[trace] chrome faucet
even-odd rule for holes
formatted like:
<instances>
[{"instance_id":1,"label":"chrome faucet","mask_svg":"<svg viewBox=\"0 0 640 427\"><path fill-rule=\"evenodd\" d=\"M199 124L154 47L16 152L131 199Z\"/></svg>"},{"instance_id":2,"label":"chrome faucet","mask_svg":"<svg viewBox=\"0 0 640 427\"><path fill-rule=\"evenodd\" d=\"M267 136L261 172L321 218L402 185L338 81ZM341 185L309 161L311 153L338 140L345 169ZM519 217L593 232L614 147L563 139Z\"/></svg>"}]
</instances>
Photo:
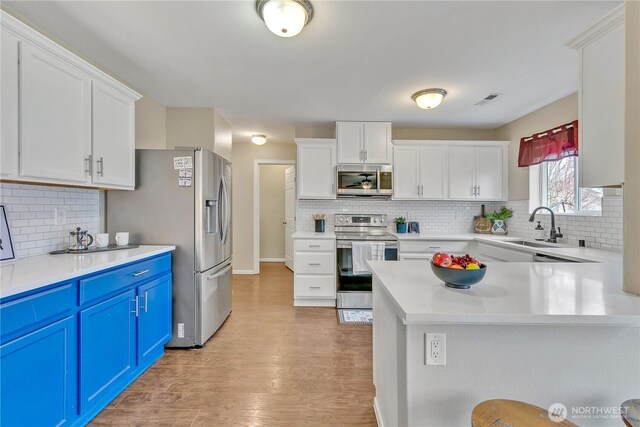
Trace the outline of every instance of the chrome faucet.
<instances>
[{"instance_id":1,"label":"chrome faucet","mask_svg":"<svg viewBox=\"0 0 640 427\"><path fill-rule=\"evenodd\" d=\"M555 216L554 212L550 208L543 206L535 208L529 219L529 222L533 222L535 220L535 216L536 212L542 209L549 211L551 216L551 224L550 237L546 242L557 243L557 239L564 237L559 226L556 231L555 222Z\"/></svg>"}]
</instances>

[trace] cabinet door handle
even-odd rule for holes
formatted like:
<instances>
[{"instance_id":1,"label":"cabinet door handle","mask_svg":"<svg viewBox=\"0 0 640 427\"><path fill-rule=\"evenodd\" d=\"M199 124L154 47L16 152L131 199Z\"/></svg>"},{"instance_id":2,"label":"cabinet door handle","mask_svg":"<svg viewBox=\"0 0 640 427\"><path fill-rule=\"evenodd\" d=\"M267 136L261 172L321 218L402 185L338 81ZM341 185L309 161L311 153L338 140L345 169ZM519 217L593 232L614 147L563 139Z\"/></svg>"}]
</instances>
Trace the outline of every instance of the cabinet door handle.
<instances>
[{"instance_id":1,"label":"cabinet door handle","mask_svg":"<svg viewBox=\"0 0 640 427\"><path fill-rule=\"evenodd\" d=\"M322 264L320 263L310 263L307 265L312 266L319 266Z\"/></svg>"},{"instance_id":2,"label":"cabinet door handle","mask_svg":"<svg viewBox=\"0 0 640 427\"><path fill-rule=\"evenodd\" d=\"M144 298L144 302L143 309L146 314L148 311L148 291L145 291L144 294L145 295L140 297L140 298Z\"/></svg>"},{"instance_id":3,"label":"cabinet door handle","mask_svg":"<svg viewBox=\"0 0 640 427\"><path fill-rule=\"evenodd\" d=\"M480 197L480 185L477 185L477 196Z\"/></svg>"},{"instance_id":4,"label":"cabinet door handle","mask_svg":"<svg viewBox=\"0 0 640 427\"><path fill-rule=\"evenodd\" d=\"M97 160L98 169L97 172L98 175L103 176L104 176L103 168L104 164L104 160L102 156Z\"/></svg>"},{"instance_id":5,"label":"cabinet door handle","mask_svg":"<svg viewBox=\"0 0 640 427\"><path fill-rule=\"evenodd\" d=\"M139 317L139 297L137 296L130 301L134 302L135 306L135 310L131 311L131 313L135 313L135 317Z\"/></svg>"},{"instance_id":6,"label":"cabinet door handle","mask_svg":"<svg viewBox=\"0 0 640 427\"><path fill-rule=\"evenodd\" d=\"M132 275L133 277L137 277L145 274L149 272L151 270L147 269L145 270L140 271L136 273L133 273Z\"/></svg>"},{"instance_id":7,"label":"cabinet door handle","mask_svg":"<svg viewBox=\"0 0 640 427\"><path fill-rule=\"evenodd\" d=\"M364 150L364 159L366 162L368 155L367 150Z\"/></svg>"},{"instance_id":8,"label":"cabinet door handle","mask_svg":"<svg viewBox=\"0 0 640 427\"><path fill-rule=\"evenodd\" d=\"M361 150L360 149L359 158L362 162L364 160L363 155L363 150Z\"/></svg>"},{"instance_id":9,"label":"cabinet door handle","mask_svg":"<svg viewBox=\"0 0 640 427\"><path fill-rule=\"evenodd\" d=\"M87 175L91 175L91 165L92 167L91 155L87 155L89 156L85 157L86 166L85 168L85 172Z\"/></svg>"}]
</instances>

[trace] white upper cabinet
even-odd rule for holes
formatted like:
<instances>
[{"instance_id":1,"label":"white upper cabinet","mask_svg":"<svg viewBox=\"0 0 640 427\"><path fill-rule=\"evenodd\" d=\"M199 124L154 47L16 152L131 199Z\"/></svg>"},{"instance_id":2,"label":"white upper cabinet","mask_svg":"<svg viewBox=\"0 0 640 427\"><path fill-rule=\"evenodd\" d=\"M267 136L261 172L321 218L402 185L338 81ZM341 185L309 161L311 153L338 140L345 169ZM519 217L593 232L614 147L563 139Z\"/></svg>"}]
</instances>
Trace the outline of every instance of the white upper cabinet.
<instances>
[{"instance_id":1,"label":"white upper cabinet","mask_svg":"<svg viewBox=\"0 0 640 427\"><path fill-rule=\"evenodd\" d=\"M397 141L393 153L394 163L394 199L414 200L419 199L447 199L448 193L447 145L439 144L429 144L405 141L401 142Z\"/></svg>"},{"instance_id":2,"label":"white upper cabinet","mask_svg":"<svg viewBox=\"0 0 640 427\"><path fill-rule=\"evenodd\" d=\"M93 181L98 184L115 187L133 187L135 183L135 139L134 128L135 106L133 100L119 91L100 82L94 82L93 89L93 148L92 152L93 174Z\"/></svg>"},{"instance_id":3,"label":"white upper cabinet","mask_svg":"<svg viewBox=\"0 0 640 427\"><path fill-rule=\"evenodd\" d=\"M19 82L18 51L19 39L2 28L0 38L1 45L0 66L0 91L1 95L0 116L0 177L7 179L17 178L18 172L19 118L18 114L19 98Z\"/></svg>"},{"instance_id":4,"label":"white upper cabinet","mask_svg":"<svg viewBox=\"0 0 640 427\"><path fill-rule=\"evenodd\" d=\"M26 42L22 42L20 51L20 176L25 178L46 179L62 183L86 183L88 178L88 161L91 150L91 80L88 75L55 56Z\"/></svg>"},{"instance_id":5,"label":"white upper cabinet","mask_svg":"<svg viewBox=\"0 0 640 427\"><path fill-rule=\"evenodd\" d=\"M420 147L414 146L396 146L394 149L393 188L393 195L394 199L420 199Z\"/></svg>"},{"instance_id":6,"label":"white upper cabinet","mask_svg":"<svg viewBox=\"0 0 640 427\"><path fill-rule=\"evenodd\" d=\"M1 88L2 92L2 137L0 144L2 178L26 182L60 184L106 188L133 189L135 184L134 164L135 150L135 129L134 106L140 95L24 24L4 11L0 11L2 38Z\"/></svg>"},{"instance_id":7,"label":"white upper cabinet","mask_svg":"<svg viewBox=\"0 0 640 427\"><path fill-rule=\"evenodd\" d=\"M449 150L449 194L452 199L459 199L463 200L470 199L476 199L475 182L475 167L476 163L475 154L475 147L469 146L463 146L461 147L450 147Z\"/></svg>"},{"instance_id":8,"label":"white upper cabinet","mask_svg":"<svg viewBox=\"0 0 640 427\"><path fill-rule=\"evenodd\" d=\"M336 122L337 158L338 164L355 164L359 163L378 164L387 164L391 163L391 123L387 122Z\"/></svg>"},{"instance_id":9,"label":"white upper cabinet","mask_svg":"<svg viewBox=\"0 0 640 427\"><path fill-rule=\"evenodd\" d=\"M468 142L464 142L465 145L449 147L448 157L449 171L449 199L466 200L500 201L507 200L508 184L508 160L507 142L487 142L481 141L468 146Z\"/></svg>"},{"instance_id":10,"label":"white upper cabinet","mask_svg":"<svg viewBox=\"0 0 640 427\"><path fill-rule=\"evenodd\" d=\"M297 149L297 165L296 169L297 177L297 191L298 199L336 199L336 141L332 139L296 139Z\"/></svg>"},{"instance_id":11,"label":"white upper cabinet","mask_svg":"<svg viewBox=\"0 0 640 427\"><path fill-rule=\"evenodd\" d=\"M625 72L625 46L624 5L621 5L598 22L567 44L580 52L579 119L579 162L580 184L583 187L619 186L624 180L624 136Z\"/></svg>"}]
</instances>

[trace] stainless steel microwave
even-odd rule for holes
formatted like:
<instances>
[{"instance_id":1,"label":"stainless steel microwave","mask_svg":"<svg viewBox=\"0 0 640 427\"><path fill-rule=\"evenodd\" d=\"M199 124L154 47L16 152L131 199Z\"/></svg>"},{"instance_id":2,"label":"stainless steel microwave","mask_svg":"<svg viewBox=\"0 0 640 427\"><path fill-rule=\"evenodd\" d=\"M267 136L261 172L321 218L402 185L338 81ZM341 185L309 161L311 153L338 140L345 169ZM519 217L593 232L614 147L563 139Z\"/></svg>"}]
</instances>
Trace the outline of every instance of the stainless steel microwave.
<instances>
[{"instance_id":1,"label":"stainless steel microwave","mask_svg":"<svg viewBox=\"0 0 640 427\"><path fill-rule=\"evenodd\" d=\"M337 198L343 198L366 197L375 198L390 198L393 192L392 185L392 167L380 165L338 165L337 170Z\"/></svg>"}]
</instances>

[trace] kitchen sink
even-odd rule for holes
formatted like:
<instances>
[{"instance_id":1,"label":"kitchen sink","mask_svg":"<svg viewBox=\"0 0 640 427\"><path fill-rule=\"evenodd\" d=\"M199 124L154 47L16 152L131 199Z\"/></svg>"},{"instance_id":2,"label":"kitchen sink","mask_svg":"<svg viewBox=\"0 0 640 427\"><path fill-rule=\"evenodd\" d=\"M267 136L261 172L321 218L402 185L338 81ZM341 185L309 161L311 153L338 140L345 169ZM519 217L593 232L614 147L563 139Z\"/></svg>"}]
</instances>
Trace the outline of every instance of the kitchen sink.
<instances>
[{"instance_id":1,"label":"kitchen sink","mask_svg":"<svg viewBox=\"0 0 640 427\"><path fill-rule=\"evenodd\" d=\"M558 247L557 244L550 243L536 242L525 240L521 240L517 241L508 241L504 243L510 243L525 246L539 248L553 248Z\"/></svg>"}]
</instances>

